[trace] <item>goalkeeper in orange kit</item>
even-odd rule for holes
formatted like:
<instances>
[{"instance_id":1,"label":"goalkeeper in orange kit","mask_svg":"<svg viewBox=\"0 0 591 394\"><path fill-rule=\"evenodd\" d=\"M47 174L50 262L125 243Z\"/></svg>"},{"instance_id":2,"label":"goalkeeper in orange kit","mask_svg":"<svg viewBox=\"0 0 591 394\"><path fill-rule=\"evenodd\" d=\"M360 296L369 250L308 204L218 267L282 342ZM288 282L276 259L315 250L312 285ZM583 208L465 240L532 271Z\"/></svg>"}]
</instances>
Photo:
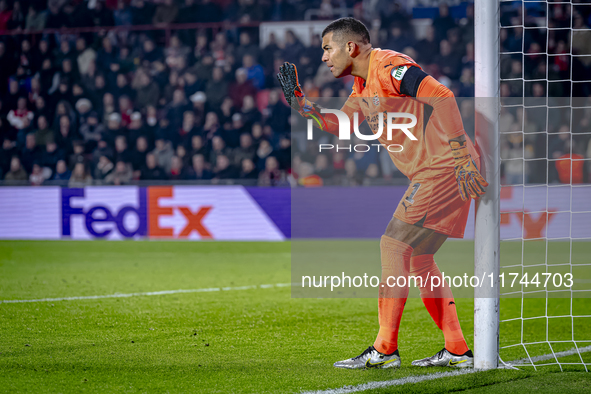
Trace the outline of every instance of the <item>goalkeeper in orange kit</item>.
<instances>
[{"instance_id":1,"label":"goalkeeper in orange kit","mask_svg":"<svg viewBox=\"0 0 591 394\"><path fill-rule=\"evenodd\" d=\"M397 153L388 151L397 168L410 179L410 186L398 206L380 241L382 273L378 306L380 327L375 343L358 356L334 363L335 368L387 368L401 366L398 348L398 330L410 287L387 287L387 277L411 276L422 277L421 297L429 313L445 336L445 347L433 356L413 361L412 365L425 366L473 367L473 354L467 345L461 330L451 289L447 285L431 290L425 278L442 275L434 261L434 255L448 237L463 238L471 200L484 194L487 183L479 172L479 157L471 141L465 134L460 114L452 92L423 71L410 57L394 51L372 48L368 29L358 19L342 18L328 25L322 33L323 60L336 78L353 75L355 79L352 93L342 109L352 120L354 112L362 112L374 134L381 119L374 115L392 110L414 114L418 120L413 139L405 138L397 143L403 148ZM337 135L339 128L336 116L323 112L321 107L306 98L298 82L296 66L286 62L280 69L278 77L288 103L303 116L314 120L314 126ZM427 124L423 124L423 108L426 103L434 109ZM385 146L391 141L383 132L378 141Z\"/></svg>"}]
</instances>

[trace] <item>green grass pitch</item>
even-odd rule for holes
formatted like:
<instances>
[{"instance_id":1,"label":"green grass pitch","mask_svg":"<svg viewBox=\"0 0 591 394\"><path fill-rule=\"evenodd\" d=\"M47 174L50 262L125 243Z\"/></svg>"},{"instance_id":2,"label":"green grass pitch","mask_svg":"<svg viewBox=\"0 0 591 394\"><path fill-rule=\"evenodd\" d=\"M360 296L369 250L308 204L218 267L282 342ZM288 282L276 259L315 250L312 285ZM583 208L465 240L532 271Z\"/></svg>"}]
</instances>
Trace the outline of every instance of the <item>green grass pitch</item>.
<instances>
[{"instance_id":1,"label":"green grass pitch","mask_svg":"<svg viewBox=\"0 0 591 394\"><path fill-rule=\"evenodd\" d=\"M69 393L87 392L160 393L298 393L449 371L445 369L419 369L410 366L411 360L434 354L443 347L443 338L418 298L409 298L404 312L399 342L403 366L397 370L339 370L332 367L334 361L356 355L373 343L378 329L376 298L309 299L291 297L290 287L275 287L113 298L25 303L0 303L0 392ZM0 300L17 300L273 284L291 282L291 243L169 242L42 242L0 241ZM438 393L463 390L470 393L577 392L589 392L591 376L582 365L571 365L561 374L557 366L481 372L367 391L374 393ZM501 345L537 340L546 337L546 318L501 326ZM447 242L436 257L442 271L461 259L473 260L473 243L466 241ZM570 300L551 300L547 308L544 300L527 300L525 309L534 316L570 313ZM458 298L456 304L467 342L473 346L473 300ZM550 341L573 337L571 319L552 319ZM575 321L575 341L591 340L591 319ZM521 300L502 300L502 318L520 316ZM591 260L591 245L573 246L572 262ZM502 245L503 258L521 260L521 243ZM573 301L577 313L591 314L590 299ZM512 348L501 354L506 361L526 356L522 348ZM532 356L550 353L549 345L527 348ZM377 241L353 241L365 246L378 247ZM572 344L557 345L556 351L572 349ZM568 356L560 361L577 362L578 356ZM564 245L552 249L565 256ZM591 363L591 353L584 353L584 362ZM533 247L531 253L540 253L540 248Z\"/></svg>"}]
</instances>

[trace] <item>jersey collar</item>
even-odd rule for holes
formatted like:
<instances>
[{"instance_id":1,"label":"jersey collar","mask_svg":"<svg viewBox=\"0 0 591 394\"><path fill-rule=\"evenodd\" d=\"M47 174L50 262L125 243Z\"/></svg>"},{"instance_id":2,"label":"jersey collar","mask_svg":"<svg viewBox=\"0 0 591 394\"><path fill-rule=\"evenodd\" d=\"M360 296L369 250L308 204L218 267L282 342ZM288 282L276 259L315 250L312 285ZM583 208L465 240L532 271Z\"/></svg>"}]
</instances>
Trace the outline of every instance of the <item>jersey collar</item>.
<instances>
[{"instance_id":1,"label":"jersey collar","mask_svg":"<svg viewBox=\"0 0 591 394\"><path fill-rule=\"evenodd\" d=\"M377 53L378 50L380 50L379 48L375 48L371 51L370 56L370 58L368 66L368 72L367 79L364 81L362 83L363 88L366 88L367 84L367 81L369 81L371 77L372 66L371 66L374 59L374 54Z\"/></svg>"}]
</instances>

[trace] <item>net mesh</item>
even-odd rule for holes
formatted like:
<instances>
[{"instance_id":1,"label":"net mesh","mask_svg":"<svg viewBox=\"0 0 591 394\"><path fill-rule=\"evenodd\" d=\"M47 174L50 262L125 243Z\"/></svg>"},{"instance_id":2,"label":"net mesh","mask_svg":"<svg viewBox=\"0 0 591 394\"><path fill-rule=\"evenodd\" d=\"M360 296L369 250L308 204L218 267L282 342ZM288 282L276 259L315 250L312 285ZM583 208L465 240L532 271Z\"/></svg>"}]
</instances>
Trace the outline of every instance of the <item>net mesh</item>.
<instances>
[{"instance_id":1,"label":"net mesh","mask_svg":"<svg viewBox=\"0 0 591 394\"><path fill-rule=\"evenodd\" d=\"M591 33L591 2L563 1L501 1L500 6L500 69L501 111L499 122L501 142L501 271L507 275L501 290L500 360L515 360L511 364L515 366L574 368L588 370L591 365L591 305L589 283L591 240L591 187L588 183L591 163ZM573 286L536 286L520 283L527 273L530 280L535 271L539 274L548 273L551 280L572 275ZM507 278L512 280L515 273L518 285L508 286Z\"/></svg>"}]
</instances>

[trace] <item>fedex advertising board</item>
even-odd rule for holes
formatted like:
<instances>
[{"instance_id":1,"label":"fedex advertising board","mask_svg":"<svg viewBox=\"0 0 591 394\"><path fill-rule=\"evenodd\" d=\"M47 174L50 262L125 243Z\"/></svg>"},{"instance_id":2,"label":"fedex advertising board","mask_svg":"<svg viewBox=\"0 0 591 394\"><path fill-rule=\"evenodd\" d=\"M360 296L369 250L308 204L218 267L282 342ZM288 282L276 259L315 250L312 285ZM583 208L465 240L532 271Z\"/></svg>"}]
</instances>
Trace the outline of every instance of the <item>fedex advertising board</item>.
<instances>
[{"instance_id":1,"label":"fedex advertising board","mask_svg":"<svg viewBox=\"0 0 591 394\"><path fill-rule=\"evenodd\" d=\"M146 187L125 186L121 187L53 188L0 188L0 239L137 239L141 238L162 239L221 240L283 240L283 234L242 186L217 187L213 186L187 187L178 186Z\"/></svg>"},{"instance_id":2,"label":"fedex advertising board","mask_svg":"<svg viewBox=\"0 0 591 394\"><path fill-rule=\"evenodd\" d=\"M406 190L405 186L345 188L332 187L284 189L278 188L245 188L241 186L176 186L146 187L125 186L121 187L89 187L82 189L61 189L57 187L0 187L0 239L146 239L233 240L282 240L288 238L380 238L399 200ZM502 187L501 192L501 239L534 239L546 237L550 239L591 238L591 186L544 185L523 187ZM472 204L464 239L474 239L474 204ZM371 204L359 205L358 201L371 201Z\"/></svg>"},{"instance_id":3,"label":"fedex advertising board","mask_svg":"<svg viewBox=\"0 0 591 394\"><path fill-rule=\"evenodd\" d=\"M501 212L500 225L501 240L537 239L546 238L551 240L582 239L591 239L591 185L563 185L541 186L529 185L525 186L507 186L501 188L500 197L500 208ZM474 239L474 204L472 204L467 224L464 239Z\"/></svg>"}]
</instances>

